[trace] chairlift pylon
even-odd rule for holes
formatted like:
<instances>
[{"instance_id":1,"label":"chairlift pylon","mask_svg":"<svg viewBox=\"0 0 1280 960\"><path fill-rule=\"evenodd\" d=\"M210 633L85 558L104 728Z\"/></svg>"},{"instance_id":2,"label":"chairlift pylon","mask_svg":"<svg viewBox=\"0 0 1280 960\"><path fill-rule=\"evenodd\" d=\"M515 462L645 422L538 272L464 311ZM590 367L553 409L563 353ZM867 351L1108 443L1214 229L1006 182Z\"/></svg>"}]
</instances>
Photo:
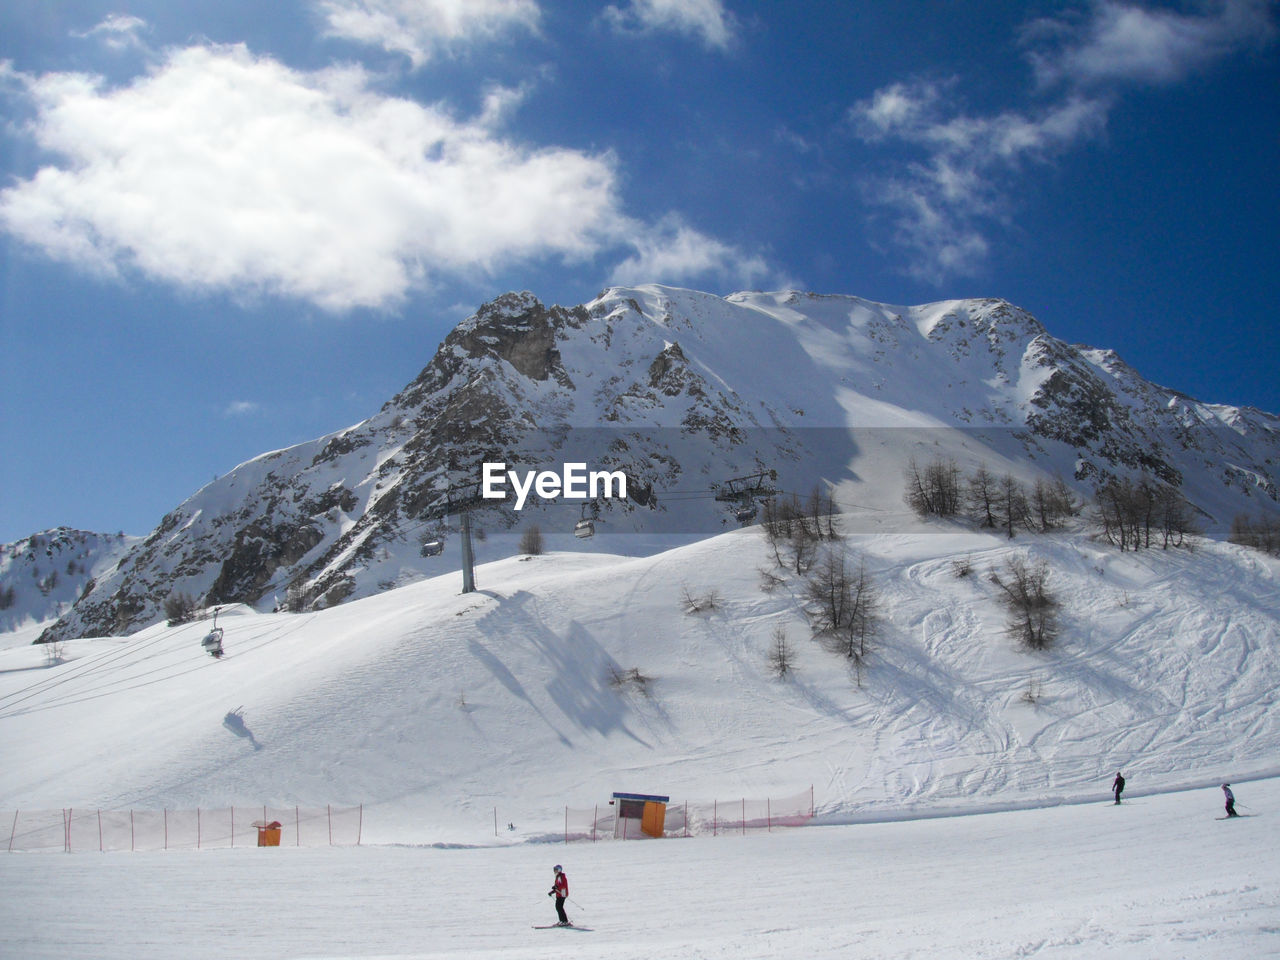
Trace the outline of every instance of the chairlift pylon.
<instances>
[{"instance_id":1,"label":"chairlift pylon","mask_svg":"<svg viewBox=\"0 0 1280 960\"><path fill-rule=\"evenodd\" d=\"M715 500L722 502L749 502L755 499L775 496L778 492L775 487L777 475L775 470L769 470L750 475L730 479L715 493Z\"/></svg>"}]
</instances>

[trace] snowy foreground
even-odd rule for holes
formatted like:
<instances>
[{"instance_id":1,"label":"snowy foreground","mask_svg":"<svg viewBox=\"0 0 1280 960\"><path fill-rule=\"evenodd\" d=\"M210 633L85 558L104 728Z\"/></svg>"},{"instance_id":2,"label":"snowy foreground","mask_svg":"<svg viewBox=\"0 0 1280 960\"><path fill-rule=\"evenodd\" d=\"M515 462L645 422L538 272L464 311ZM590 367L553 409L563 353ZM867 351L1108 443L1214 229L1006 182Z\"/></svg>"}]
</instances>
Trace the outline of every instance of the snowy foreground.
<instances>
[{"instance_id":1,"label":"snowy foreground","mask_svg":"<svg viewBox=\"0 0 1280 960\"><path fill-rule=\"evenodd\" d=\"M1015 540L949 527L903 532L901 517L886 518L890 533L849 539L878 582L885 619L860 686L844 660L807 639L798 582L760 589L767 558L759 532L742 530L649 557L557 554L481 565L478 593L459 596L457 572L304 616L224 609L227 657L215 661L201 649L208 621L65 644L56 663L45 650L0 637L0 812L9 826L38 811L175 823L220 808L359 808L363 846L96 852L96 830L73 837L73 852L0 852L0 958L592 957L642 958L1001 957L1280 957L1280 710L1280 561L1212 541L1191 550L1121 554L1078 533ZM562 844L567 810L606 809L611 791L659 793L690 804L805 796L813 788L814 824L765 834ZM1060 639L1048 652L1030 653L1009 640L990 573L1016 557L1047 561L1065 608ZM581 930L531 930L555 916L547 895L556 861L567 866ZM779 630L794 644L793 674L780 681L767 656ZM1220 823L1222 780L1232 780L1248 818ZM1129 802L1110 805L1108 787L1118 768L1129 778ZM684 598L713 594L714 606L692 615ZM615 681L634 670L647 678L642 687Z\"/></svg>"},{"instance_id":2,"label":"snowy foreground","mask_svg":"<svg viewBox=\"0 0 1280 960\"><path fill-rule=\"evenodd\" d=\"M0 953L3 957L114 960L237 958L461 957L660 958L665 960L955 957L960 958L1251 958L1280 956L1280 835L1275 828L1280 780L1235 785L1249 817L1221 822L1220 791L1213 789L1139 797L1118 807L1106 803L892 823L810 827L744 837L465 849L393 846L311 850L286 848L132 854L18 854L0 857ZM547 893L556 861L570 875L574 930L533 930L555 916Z\"/></svg>"}]
</instances>

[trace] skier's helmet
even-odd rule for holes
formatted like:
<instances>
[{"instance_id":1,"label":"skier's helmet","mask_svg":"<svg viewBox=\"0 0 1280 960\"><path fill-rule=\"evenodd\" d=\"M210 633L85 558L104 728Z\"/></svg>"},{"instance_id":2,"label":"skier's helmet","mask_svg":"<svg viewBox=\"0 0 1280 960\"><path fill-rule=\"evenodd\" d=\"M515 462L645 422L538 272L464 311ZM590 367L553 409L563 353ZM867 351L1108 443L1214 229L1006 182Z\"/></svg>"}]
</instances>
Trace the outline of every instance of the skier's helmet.
<instances>
[{"instance_id":1,"label":"skier's helmet","mask_svg":"<svg viewBox=\"0 0 1280 960\"><path fill-rule=\"evenodd\" d=\"M562 872L562 866L558 864L553 867L554 872L558 874Z\"/></svg>"}]
</instances>

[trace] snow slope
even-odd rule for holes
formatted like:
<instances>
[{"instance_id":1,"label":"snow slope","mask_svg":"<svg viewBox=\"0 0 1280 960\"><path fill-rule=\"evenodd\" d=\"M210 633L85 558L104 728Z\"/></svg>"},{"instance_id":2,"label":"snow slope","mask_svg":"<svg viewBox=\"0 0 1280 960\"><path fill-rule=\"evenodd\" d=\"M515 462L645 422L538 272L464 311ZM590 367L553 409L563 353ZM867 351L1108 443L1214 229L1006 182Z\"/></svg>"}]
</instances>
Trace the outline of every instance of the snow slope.
<instances>
[{"instance_id":1,"label":"snow slope","mask_svg":"<svg viewBox=\"0 0 1280 960\"><path fill-rule=\"evenodd\" d=\"M746 529L646 558L560 554L481 565L478 593L461 596L456 573L316 613L263 615L238 606L221 612L229 657L215 662L199 648L206 623L65 644L66 662L50 667L39 649L0 649L0 808L187 808L225 805L364 804L364 847L0 855L0 955L40 960L237 957L606 958L1050 957L1059 959L1274 956L1280 913L1280 840L1269 819L1280 804L1275 648L1280 631L1280 561L1214 542L1186 551L1121 554L1074 534L1015 540L885 518L891 533L850 538L875 574L887 616L860 688L843 662L806 639L793 582L762 592L763 538ZM814 784L817 827L649 843L555 843L566 808L603 804L613 790L668 793L675 801L786 795ZM1066 616L1058 646L1033 655L1007 639L987 571L1016 554L1047 558ZM553 862L567 865L579 930L530 930L553 915L546 894ZM765 654L779 626L790 636L798 661L790 680L772 678ZM1220 823L1222 779L1233 780L1247 818ZM608 679L635 666L650 679L647 696ZM1111 805L1107 786L1121 767L1131 784L1123 806ZM682 593L719 596L712 611L686 613ZM251 738L223 722L238 707ZM494 816L518 828L494 837Z\"/></svg>"},{"instance_id":2,"label":"snow slope","mask_svg":"<svg viewBox=\"0 0 1280 960\"><path fill-rule=\"evenodd\" d=\"M917 524L916 534L864 535L849 540L878 583L886 618L860 688L843 660L808 640L795 579L772 591L761 590L764 539L751 528L645 558L558 554L481 565L476 594L460 595L456 573L320 612L262 615L239 606L222 612L228 658L214 662L199 646L209 623L155 627L129 637L68 642L65 663L49 668L40 649L0 650L0 736L7 762L0 777L0 810L24 807L188 808L262 804L364 805L366 841L491 843L494 816L518 826L513 839L552 835L563 827L564 807L590 808L616 791L659 793L690 801L787 796L813 787L820 820L844 822L1096 799L1121 767L1138 793L1279 773L1280 715L1274 710L1280 561L1210 541L1193 550L1120 554L1076 534L1009 540L959 529ZM1063 638L1050 652L1028 653L1008 638L989 573L1015 554L1050 561L1052 589L1064 600ZM781 627L797 653L793 678L771 676L766 654ZM715 609L691 616L680 602L683 595L719 594ZM633 668L650 679L644 691L610 681ZM252 740L223 724L227 713L239 709ZM957 577L960 559L974 572Z\"/></svg>"},{"instance_id":3,"label":"snow slope","mask_svg":"<svg viewBox=\"0 0 1280 960\"><path fill-rule=\"evenodd\" d=\"M1273 820L1280 803L1280 780L1239 785L1238 794L1261 814L1229 822L1213 822L1220 793L1208 790L1143 798L1114 808L1110 803L900 823L814 828L765 835L641 843L533 844L497 849L382 847L109 854L0 856L0 955L25 960L157 960L349 958L630 960L846 960L850 957L1081 960L1185 960L1275 956L1280 917L1280 837ZM547 892L558 861L571 878L569 914L584 930L531 930L554 916Z\"/></svg>"}]
</instances>

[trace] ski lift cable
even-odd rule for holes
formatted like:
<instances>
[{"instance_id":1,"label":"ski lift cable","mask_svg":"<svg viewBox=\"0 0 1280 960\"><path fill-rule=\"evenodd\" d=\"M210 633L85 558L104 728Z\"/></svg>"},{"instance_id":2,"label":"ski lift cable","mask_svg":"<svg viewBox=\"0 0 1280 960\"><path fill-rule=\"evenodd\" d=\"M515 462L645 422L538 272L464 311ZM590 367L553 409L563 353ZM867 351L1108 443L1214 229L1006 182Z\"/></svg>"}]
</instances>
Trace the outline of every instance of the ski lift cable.
<instances>
[{"instance_id":1,"label":"ski lift cable","mask_svg":"<svg viewBox=\"0 0 1280 960\"><path fill-rule=\"evenodd\" d=\"M101 691L111 692L113 688L120 684L150 676L156 673L171 668L163 665L140 673L135 673L128 676L115 679L103 685L73 692L68 697L72 698ZM302 624L295 624L285 629L272 631L267 634L265 639L258 643L250 645L241 643L237 645L238 651L249 653L277 640L284 636L301 628ZM52 701L50 705L60 705L63 701ZM176 676L189 671L180 671ZM307 620L313 619L314 615ZM202 665L206 665L202 660Z\"/></svg>"},{"instance_id":2,"label":"ski lift cable","mask_svg":"<svg viewBox=\"0 0 1280 960\"><path fill-rule=\"evenodd\" d=\"M26 715L103 698L164 682L212 666L219 661L200 656L196 666L148 680L139 680L147 674L136 675L125 679L141 681L124 686L119 686L120 680L108 685L75 692L56 700L33 705L24 709L0 713L0 720Z\"/></svg>"},{"instance_id":3,"label":"ski lift cable","mask_svg":"<svg viewBox=\"0 0 1280 960\"><path fill-rule=\"evenodd\" d=\"M38 694L95 673L136 650L155 645L166 638L162 635L151 639L135 641L124 646L103 652L94 657L79 660L69 665L67 672L60 672L58 676L46 678L4 695L0 697L0 709L22 702ZM23 693L29 696L20 697Z\"/></svg>"},{"instance_id":4,"label":"ski lift cable","mask_svg":"<svg viewBox=\"0 0 1280 960\"><path fill-rule=\"evenodd\" d=\"M0 696L0 702L27 691L45 687L57 686L74 679L83 672L99 669L139 649L154 645L165 638L161 636L137 639L76 660L69 664L55 676L42 679L10 693Z\"/></svg>"},{"instance_id":5,"label":"ski lift cable","mask_svg":"<svg viewBox=\"0 0 1280 960\"><path fill-rule=\"evenodd\" d=\"M118 678L94 687L72 691L62 697L15 711L11 710L17 703L9 704L0 709L0 719L26 715L44 710L97 699L161 682L212 666L217 663L200 656L198 665L148 680L141 679L168 668L164 666ZM284 628L272 631L260 642L249 645L237 644L237 655L251 653L300 629L314 618L313 614L301 623L288 625ZM166 639L166 635L157 639Z\"/></svg>"},{"instance_id":6,"label":"ski lift cable","mask_svg":"<svg viewBox=\"0 0 1280 960\"><path fill-rule=\"evenodd\" d=\"M87 680L91 676L95 676L116 662L136 652L172 639L173 633L165 632L153 637L142 638L88 657L82 658L69 665L55 677L46 678L4 695L0 697L0 710L6 709L40 694L68 683ZM202 628L203 622L179 625L177 632L188 632L193 628ZM147 674L132 674L128 679ZM164 668L158 667L148 673ZM155 653L146 659L154 658Z\"/></svg>"}]
</instances>

